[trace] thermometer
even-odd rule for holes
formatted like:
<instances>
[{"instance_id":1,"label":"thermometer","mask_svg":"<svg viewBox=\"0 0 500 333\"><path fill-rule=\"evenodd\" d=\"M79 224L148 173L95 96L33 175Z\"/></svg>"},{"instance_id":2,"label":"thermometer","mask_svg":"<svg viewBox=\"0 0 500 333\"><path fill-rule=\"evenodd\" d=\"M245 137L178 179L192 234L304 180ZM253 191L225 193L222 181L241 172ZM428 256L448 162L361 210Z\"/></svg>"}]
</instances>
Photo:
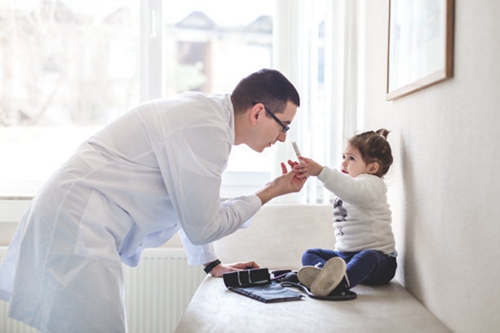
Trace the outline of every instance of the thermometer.
<instances>
[{"instance_id":1,"label":"thermometer","mask_svg":"<svg viewBox=\"0 0 500 333\"><path fill-rule=\"evenodd\" d=\"M296 141L292 142L293 147L295 152L297 156L297 157L301 156L301 155L300 151L296 142L294 142Z\"/></svg>"}]
</instances>

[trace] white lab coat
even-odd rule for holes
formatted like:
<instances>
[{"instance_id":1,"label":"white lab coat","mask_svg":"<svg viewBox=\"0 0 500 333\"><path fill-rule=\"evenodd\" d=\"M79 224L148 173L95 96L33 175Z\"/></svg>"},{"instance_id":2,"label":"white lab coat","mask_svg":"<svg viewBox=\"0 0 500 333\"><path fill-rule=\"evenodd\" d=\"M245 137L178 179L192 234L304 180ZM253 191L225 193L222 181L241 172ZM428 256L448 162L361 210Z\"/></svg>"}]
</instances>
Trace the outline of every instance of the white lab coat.
<instances>
[{"instance_id":1,"label":"white lab coat","mask_svg":"<svg viewBox=\"0 0 500 333\"><path fill-rule=\"evenodd\" d=\"M223 202L220 198L221 175L227 165L228 157L234 141L234 112L229 95L207 95L199 93L187 93L174 98L155 100L138 106L101 130L80 146L76 153L56 172L35 197L29 209L23 217L9 248L3 265L0 269L0 298L10 302L9 316L33 326L44 332L126 332L126 325L121 262L131 266L138 265L142 249L162 245L180 230L190 265L196 265L215 260L216 254L212 242L235 231L255 214L262 205L257 195L250 195Z\"/></svg>"}]
</instances>

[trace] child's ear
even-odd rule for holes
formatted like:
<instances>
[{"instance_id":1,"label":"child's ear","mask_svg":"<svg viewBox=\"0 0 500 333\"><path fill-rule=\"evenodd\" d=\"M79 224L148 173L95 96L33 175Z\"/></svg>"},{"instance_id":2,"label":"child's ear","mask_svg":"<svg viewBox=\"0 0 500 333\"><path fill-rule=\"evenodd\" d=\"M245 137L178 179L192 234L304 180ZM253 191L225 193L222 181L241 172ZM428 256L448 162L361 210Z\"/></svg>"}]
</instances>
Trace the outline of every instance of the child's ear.
<instances>
[{"instance_id":1,"label":"child's ear","mask_svg":"<svg viewBox=\"0 0 500 333\"><path fill-rule=\"evenodd\" d=\"M368 167L368 173L371 174L375 174L379 171L379 167L380 167L378 162L372 162Z\"/></svg>"}]
</instances>

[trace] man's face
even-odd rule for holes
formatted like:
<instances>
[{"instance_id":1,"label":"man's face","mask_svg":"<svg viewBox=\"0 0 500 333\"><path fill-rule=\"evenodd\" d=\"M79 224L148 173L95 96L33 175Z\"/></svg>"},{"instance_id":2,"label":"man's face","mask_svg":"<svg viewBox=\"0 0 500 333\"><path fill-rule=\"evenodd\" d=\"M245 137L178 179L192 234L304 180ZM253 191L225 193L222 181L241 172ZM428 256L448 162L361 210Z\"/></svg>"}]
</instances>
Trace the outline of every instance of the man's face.
<instances>
[{"instance_id":1,"label":"man's face","mask_svg":"<svg viewBox=\"0 0 500 333\"><path fill-rule=\"evenodd\" d=\"M252 145L249 145L252 149L258 152L262 152L265 148L270 147L278 141L285 142L287 133L284 133L282 125L280 124L268 114L263 105L258 116L260 117L258 125L255 132L254 141ZM276 113L272 110L268 108L269 112L273 112L276 117L280 120L283 125L288 126L290 125L297 111L297 106L289 101L286 105L284 112L280 113Z\"/></svg>"}]
</instances>

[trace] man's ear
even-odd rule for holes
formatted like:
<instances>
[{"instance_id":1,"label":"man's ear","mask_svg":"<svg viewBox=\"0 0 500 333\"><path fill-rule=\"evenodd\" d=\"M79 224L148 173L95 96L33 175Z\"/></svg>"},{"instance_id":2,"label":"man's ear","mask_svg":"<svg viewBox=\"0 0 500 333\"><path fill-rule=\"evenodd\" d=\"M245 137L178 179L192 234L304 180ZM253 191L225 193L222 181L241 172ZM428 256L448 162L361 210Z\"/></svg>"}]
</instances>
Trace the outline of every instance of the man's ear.
<instances>
[{"instance_id":1,"label":"man's ear","mask_svg":"<svg viewBox=\"0 0 500 333\"><path fill-rule=\"evenodd\" d=\"M255 125L261 115L263 108L261 105L257 104L253 106L250 111L250 120L253 125Z\"/></svg>"},{"instance_id":2,"label":"man's ear","mask_svg":"<svg viewBox=\"0 0 500 333\"><path fill-rule=\"evenodd\" d=\"M372 162L368 167L368 173L371 174L375 174L379 171L379 167L380 167L378 162Z\"/></svg>"}]
</instances>

